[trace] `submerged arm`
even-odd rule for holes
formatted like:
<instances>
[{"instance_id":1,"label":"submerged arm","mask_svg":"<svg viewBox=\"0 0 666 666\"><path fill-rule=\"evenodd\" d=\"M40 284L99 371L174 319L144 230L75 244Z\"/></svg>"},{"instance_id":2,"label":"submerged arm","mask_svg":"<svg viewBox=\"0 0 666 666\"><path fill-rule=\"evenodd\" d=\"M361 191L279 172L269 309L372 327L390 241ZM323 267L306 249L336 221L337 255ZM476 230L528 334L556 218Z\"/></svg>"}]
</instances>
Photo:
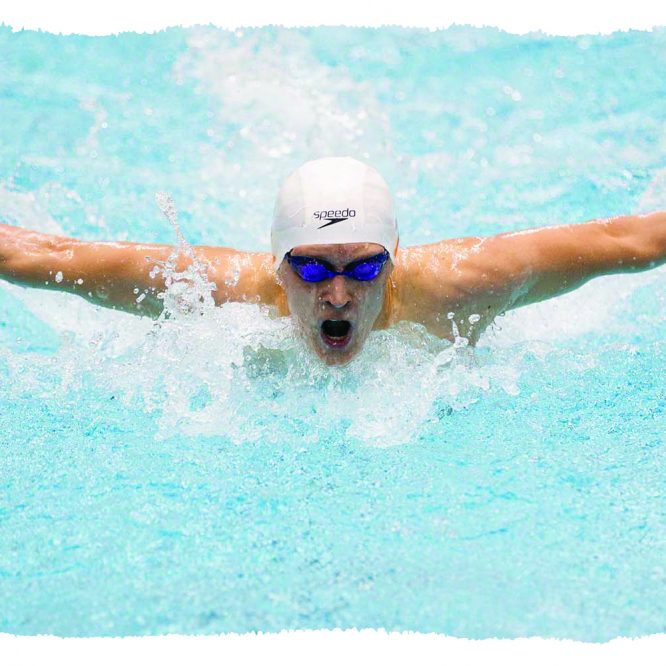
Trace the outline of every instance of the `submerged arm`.
<instances>
[{"instance_id":1,"label":"submerged arm","mask_svg":"<svg viewBox=\"0 0 666 666\"><path fill-rule=\"evenodd\" d=\"M160 244L143 244L124 242L88 242L30 231L17 227L0 224L0 278L23 286L57 290L76 294L95 304L136 314L156 317L162 312L162 301L156 297L166 289L163 272L153 270L159 263L167 261L174 251L172 246ZM242 301L267 302L273 294L267 270L270 266L270 254L241 252L230 248L194 247L194 253L198 260L207 267L208 279L216 285L213 296L217 304L233 300ZM179 255L176 261L176 271L181 272L193 261L186 255Z\"/></svg>"}]
</instances>

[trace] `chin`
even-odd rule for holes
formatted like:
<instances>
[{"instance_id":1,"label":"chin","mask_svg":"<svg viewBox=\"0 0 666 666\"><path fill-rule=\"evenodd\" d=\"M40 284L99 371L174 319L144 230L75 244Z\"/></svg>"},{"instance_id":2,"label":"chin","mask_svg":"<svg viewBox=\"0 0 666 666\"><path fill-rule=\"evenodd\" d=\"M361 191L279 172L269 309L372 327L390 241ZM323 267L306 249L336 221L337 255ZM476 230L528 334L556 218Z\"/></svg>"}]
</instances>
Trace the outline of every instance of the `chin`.
<instances>
[{"instance_id":1,"label":"chin","mask_svg":"<svg viewBox=\"0 0 666 666\"><path fill-rule=\"evenodd\" d=\"M321 354L319 355L326 365L331 366L343 366L348 364L353 359L356 354L352 352L353 353L347 353L343 355L339 354Z\"/></svg>"},{"instance_id":2,"label":"chin","mask_svg":"<svg viewBox=\"0 0 666 666\"><path fill-rule=\"evenodd\" d=\"M318 357L328 366L343 366L347 364L357 355L360 350L357 344L351 344L344 348L338 349L333 349L323 344L319 335L313 342L314 349Z\"/></svg>"}]
</instances>

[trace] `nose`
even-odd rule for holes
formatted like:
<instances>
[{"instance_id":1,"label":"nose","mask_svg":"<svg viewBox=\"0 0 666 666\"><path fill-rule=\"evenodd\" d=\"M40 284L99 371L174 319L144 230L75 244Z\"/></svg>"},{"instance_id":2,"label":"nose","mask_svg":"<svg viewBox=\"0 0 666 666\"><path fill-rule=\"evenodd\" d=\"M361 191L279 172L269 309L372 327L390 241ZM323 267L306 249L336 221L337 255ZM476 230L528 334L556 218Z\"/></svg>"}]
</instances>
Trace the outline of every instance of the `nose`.
<instances>
[{"instance_id":1,"label":"nose","mask_svg":"<svg viewBox=\"0 0 666 666\"><path fill-rule=\"evenodd\" d=\"M329 281L326 289L322 294L320 298L324 304L329 304L338 309L343 308L351 302L351 296L348 290L344 276L336 276Z\"/></svg>"}]
</instances>

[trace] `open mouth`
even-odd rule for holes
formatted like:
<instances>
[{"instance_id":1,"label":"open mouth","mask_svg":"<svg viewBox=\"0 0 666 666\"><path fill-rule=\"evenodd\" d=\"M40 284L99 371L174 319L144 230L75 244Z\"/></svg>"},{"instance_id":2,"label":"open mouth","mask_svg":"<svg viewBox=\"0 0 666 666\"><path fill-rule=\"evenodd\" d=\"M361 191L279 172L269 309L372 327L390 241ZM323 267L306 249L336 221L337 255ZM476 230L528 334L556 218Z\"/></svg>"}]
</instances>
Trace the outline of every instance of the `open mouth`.
<instances>
[{"instance_id":1,"label":"open mouth","mask_svg":"<svg viewBox=\"0 0 666 666\"><path fill-rule=\"evenodd\" d=\"M321 325L321 336L326 345L332 348L341 348L346 346L350 341L352 334L352 326L350 322L346 320L324 320Z\"/></svg>"}]
</instances>

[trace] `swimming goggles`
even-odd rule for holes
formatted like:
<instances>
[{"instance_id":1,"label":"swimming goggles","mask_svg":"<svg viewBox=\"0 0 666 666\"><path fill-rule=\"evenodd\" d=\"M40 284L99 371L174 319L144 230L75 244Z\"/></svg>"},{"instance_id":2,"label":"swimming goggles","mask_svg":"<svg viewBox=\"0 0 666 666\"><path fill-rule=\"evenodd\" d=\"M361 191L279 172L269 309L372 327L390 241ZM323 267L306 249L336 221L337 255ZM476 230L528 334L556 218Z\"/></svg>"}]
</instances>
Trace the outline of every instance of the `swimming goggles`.
<instances>
[{"instance_id":1,"label":"swimming goggles","mask_svg":"<svg viewBox=\"0 0 666 666\"><path fill-rule=\"evenodd\" d=\"M304 256L292 256L290 251L285 256L289 264L300 278L308 282L319 282L339 275L346 276L358 281L369 281L375 279L381 272L384 265L389 258L389 254L385 249L382 253L354 261L347 265L343 271L336 271L330 263L317 258Z\"/></svg>"}]
</instances>

